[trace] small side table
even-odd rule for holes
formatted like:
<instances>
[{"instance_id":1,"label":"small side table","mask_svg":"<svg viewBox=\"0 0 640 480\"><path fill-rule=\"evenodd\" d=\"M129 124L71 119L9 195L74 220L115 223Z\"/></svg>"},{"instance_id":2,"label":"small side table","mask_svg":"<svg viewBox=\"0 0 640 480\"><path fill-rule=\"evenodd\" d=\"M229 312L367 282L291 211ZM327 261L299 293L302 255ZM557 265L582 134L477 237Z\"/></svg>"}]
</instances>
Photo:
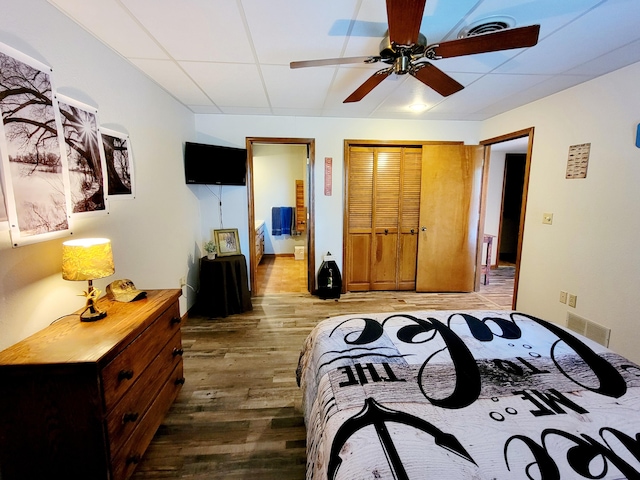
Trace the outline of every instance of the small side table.
<instances>
[{"instance_id":1,"label":"small side table","mask_svg":"<svg viewBox=\"0 0 640 480\"><path fill-rule=\"evenodd\" d=\"M484 234L483 243L487 244L486 260L485 261L486 265L483 265L481 271L481 275L484 275L484 285L488 285L490 281L491 262L492 244L493 238L496 236L492 235Z\"/></svg>"},{"instance_id":2,"label":"small side table","mask_svg":"<svg viewBox=\"0 0 640 480\"><path fill-rule=\"evenodd\" d=\"M234 314L252 310L252 306L250 294L248 287L248 280L245 255L233 255L210 259L203 257L200 262L200 288L198 296L197 307L198 312L209 317L224 317Z\"/></svg>"}]
</instances>

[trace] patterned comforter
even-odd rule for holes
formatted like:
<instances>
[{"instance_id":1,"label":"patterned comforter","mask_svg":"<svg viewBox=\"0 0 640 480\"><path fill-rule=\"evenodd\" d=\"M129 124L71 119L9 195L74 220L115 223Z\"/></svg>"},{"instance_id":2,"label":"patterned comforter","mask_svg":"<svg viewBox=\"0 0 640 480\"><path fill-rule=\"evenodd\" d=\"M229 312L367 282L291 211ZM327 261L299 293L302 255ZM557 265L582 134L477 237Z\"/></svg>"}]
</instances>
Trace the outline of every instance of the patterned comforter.
<instances>
[{"instance_id":1,"label":"patterned comforter","mask_svg":"<svg viewBox=\"0 0 640 480\"><path fill-rule=\"evenodd\" d=\"M308 336L299 360L298 380L302 389L307 436L307 479L421 479L597 479L640 478L640 367L603 347L560 326L516 311L418 311L407 313L339 316L323 321Z\"/></svg>"}]
</instances>

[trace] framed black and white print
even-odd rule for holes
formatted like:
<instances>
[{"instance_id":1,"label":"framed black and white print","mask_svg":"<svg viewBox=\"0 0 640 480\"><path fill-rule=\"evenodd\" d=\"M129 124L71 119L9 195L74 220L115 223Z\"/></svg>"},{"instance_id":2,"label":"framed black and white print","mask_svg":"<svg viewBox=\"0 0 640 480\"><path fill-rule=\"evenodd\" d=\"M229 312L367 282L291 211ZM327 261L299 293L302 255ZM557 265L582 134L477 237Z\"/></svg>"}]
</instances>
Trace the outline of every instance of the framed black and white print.
<instances>
[{"instance_id":1,"label":"framed black and white print","mask_svg":"<svg viewBox=\"0 0 640 480\"><path fill-rule=\"evenodd\" d=\"M135 190L133 160L131 149L129 136L120 132L100 127L106 167L107 191L108 198L113 199L131 199L135 198Z\"/></svg>"},{"instance_id":2,"label":"framed black and white print","mask_svg":"<svg viewBox=\"0 0 640 480\"><path fill-rule=\"evenodd\" d=\"M218 229L214 230L214 239L218 249L218 256L228 256L241 254L238 230L239 229L234 228L230 229Z\"/></svg>"},{"instance_id":3,"label":"framed black and white print","mask_svg":"<svg viewBox=\"0 0 640 480\"><path fill-rule=\"evenodd\" d=\"M2 117L0 124L0 144L2 193L4 212L0 209L0 222L7 221L14 247L71 234L68 171L66 157L61 146L65 139L61 134L62 126L54 91L50 67L0 42L0 110Z\"/></svg>"},{"instance_id":4,"label":"framed black and white print","mask_svg":"<svg viewBox=\"0 0 640 480\"><path fill-rule=\"evenodd\" d=\"M67 157L71 195L72 214L99 214L108 213L108 207L105 192L106 192L105 163L102 142L99 133L96 109L73 99L58 94L58 104L61 117Z\"/></svg>"},{"instance_id":5,"label":"framed black and white print","mask_svg":"<svg viewBox=\"0 0 640 480\"><path fill-rule=\"evenodd\" d=\"M2 168L0 168L0 231L8 230L9 226L7 211L5 198L4 193L2 175Z\"/></svg>"}]
</instances>

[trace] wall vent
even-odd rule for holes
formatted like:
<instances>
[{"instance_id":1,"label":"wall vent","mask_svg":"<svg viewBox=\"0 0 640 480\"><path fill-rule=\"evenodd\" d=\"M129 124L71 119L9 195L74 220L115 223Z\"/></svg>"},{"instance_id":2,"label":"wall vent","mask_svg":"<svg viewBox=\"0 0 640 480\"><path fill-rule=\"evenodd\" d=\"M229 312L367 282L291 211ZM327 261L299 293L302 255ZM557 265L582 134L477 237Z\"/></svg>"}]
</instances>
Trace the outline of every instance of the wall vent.
<instances>
[{"instance_id":1,"label":"wall vent","mask_svg":"<svg viewBox=\"0 0 640 480\"><path fill-rule=\"evenodd\" d=\"M567 319L566 324L567 328L584 336L608 348L611 330L603 326L574 314L575 313L567 312Z\"/></svg>"}]
</instances>

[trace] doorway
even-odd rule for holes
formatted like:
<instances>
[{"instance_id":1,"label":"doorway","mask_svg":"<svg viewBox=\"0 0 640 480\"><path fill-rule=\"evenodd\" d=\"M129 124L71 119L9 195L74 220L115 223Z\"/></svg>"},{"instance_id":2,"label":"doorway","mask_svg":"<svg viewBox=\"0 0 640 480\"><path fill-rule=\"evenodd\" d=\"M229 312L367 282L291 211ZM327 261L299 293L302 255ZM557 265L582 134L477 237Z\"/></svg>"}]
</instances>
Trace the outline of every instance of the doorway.
<instances>
[{"instance_id":1,"label":"doorway","mask_svg":"<svg viewBox=\"0 0 640 480\"><path fill-rule=\"evenodd\" d=\"M250 249L249 257L250 261L250 283L252 296L260 295L258 287L258 264L263 262L268 263L273 263L273 258L264 259L260 262L261 248L265 248L265 243L271 252L273 245L269 245L270 237L261 245L260 230L255 221L260 220L264 221L262 231L265 237L269 237L268 227L271 223L271 217L265 218L267 214L260 203L260 219L256 215L256 201L260 201L256 195L264 178L257 177L254 162L254 157L257 150L259 151L261 145L272 146L302 146L306 152L306 167L300 176L306 184L304 189L305 203L307 210L306 219L294 219L294 221L304 221L304 230L300 229L304 238L305 254L306 290L313 293L315 289L315 262L313 185L315 156L315 139L298 138L248 137L246 141L247 149L247 184L249 219L249 245L257 247ZM274 157L272 161L273 168L279 169L279 159ZM282 259L293 261L294 256L289 258ZM278 205L269 205L269 209ZM296 187L293 183L291 188ZM264 161L269 162L268 158Z\"/></svg>"},{"instance_id":2,"label":"doorway","mask_svg":"<svg viewBox=\"0 0 640 480\"><path fill-rule=\"evenodd\" d=\"M486 147L486 157L490 160L485 163L482 224L485 233L493 234L498 237L491 257L497 260L494 268L500 267L500 260L514 264L514 284L512 304L512 308L516 309L520 269L521 252L524 233L524 227L533 141L534 127L479 142ZM494 208L498 208L497 219L493 225L491 221L491 196L498 199L494 203ZM497 187L490 187L490 178L492 174L499 175L500 180Z\"/></svg>"},{"instance_id":3,"label":"doorway","mask_svg":"<svg viewBox=\"0 0 640 480\"><path fill-rule=\"evenodd\" d=\"M519 234L519 222L521 214L522 204L522 195L524 184L524 177L526 162L526 153L506 153L504 160L504 177L502 195L502 200L500 222L498 235L497 256L498 266L501 264L511 264L515 265L517 256L517 250Z\"/></svg>"}]
</instances>

